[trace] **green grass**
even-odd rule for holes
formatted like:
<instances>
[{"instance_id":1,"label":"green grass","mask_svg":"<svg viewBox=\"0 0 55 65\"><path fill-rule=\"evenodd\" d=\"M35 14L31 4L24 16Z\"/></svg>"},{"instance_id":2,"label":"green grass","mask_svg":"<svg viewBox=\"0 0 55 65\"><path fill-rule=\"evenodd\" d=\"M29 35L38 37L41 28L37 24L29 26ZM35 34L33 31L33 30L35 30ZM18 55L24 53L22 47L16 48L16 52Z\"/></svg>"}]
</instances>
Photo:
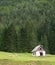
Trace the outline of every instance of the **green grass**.
<instances>
[{"instance_id":1,"label":"green grass","mask_svg":"<svg viewBox=\"0 0 55 65\"><path fill-rule=\"evenodd\" d=\"M55 65L55 55L47 55L44 57L35 57L31 55L33 54L29 53L12 53L4 52L0 52L0 65Z\"/></svg>"}]
</instances>

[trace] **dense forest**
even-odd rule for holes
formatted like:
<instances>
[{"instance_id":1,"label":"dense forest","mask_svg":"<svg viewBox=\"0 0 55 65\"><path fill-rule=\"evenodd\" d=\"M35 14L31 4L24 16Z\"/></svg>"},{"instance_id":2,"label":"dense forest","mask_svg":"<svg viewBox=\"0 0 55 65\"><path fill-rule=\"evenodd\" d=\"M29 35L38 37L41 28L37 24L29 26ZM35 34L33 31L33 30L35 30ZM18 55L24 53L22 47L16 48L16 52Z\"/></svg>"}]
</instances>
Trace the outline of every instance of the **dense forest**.
<instances>
[{"instance_id":1,"label":"dense forest","mask_svg":"<svg viewBox=\"0 0 55 65\"><path fill-rule=\"evenodd\" d=\"M39 44L42 44L44 47L47 53L54 54L55 54L55 1L53 0L0 0L0 51L13 52L31 52L32 49Z\"/></svg>"}]
</instances>

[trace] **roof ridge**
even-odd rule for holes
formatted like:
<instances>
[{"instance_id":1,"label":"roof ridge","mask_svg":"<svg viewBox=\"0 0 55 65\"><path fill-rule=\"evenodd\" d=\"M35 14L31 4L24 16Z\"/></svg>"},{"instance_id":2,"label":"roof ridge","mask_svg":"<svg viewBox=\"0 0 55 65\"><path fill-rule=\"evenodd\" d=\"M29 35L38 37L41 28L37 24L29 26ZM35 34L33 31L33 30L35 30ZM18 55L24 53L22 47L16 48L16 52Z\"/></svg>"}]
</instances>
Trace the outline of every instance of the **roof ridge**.
<instances>
[{"instance_id":1,"label":"roof ridge","mask_svg":"<svg viewBox=\"0 0 55 65\"><path fill-rule=\"evenodd\" d=\"M32 51L32 52L36 51L39 47L42 47L42 45L37 45Z\"/></svg>"}]
</instances>

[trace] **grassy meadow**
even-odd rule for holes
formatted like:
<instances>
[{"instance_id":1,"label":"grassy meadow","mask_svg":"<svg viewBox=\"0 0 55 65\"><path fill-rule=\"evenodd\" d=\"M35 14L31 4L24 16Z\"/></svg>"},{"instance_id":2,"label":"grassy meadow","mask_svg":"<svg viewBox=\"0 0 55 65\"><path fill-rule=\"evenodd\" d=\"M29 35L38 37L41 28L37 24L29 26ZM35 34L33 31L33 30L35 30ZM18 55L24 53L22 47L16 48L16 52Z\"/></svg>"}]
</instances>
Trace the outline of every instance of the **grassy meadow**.
<instances>
[{"instance_id":1,"label":"grassy meadow","mask_svg":"<svg viewBox=\"0 0 55 65\"><path fill-rule=\"evenodd\" d=\"M0 52L0 65L55 65L55 55L47 55L44 57L35 57L31 55L33 54L29 53L12 53L4 52Z\"/></svg>"}]
</instances>

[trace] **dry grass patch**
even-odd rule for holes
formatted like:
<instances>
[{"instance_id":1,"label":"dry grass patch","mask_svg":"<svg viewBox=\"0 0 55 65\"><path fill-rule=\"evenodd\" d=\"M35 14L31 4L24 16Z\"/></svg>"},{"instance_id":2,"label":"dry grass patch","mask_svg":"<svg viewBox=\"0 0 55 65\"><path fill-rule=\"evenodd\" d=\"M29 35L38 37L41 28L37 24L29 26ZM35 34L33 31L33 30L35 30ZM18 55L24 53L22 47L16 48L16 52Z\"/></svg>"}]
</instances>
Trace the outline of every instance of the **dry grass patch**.
<instances>
[{"instance_id":1,"label":"dry grass patch","mask_svg":"<svg viewBox=\"0 0 55 65\"><path fill-rule=\"evenodd\" d=\"M50 65L50 63L49 62L39 61L33 61L23 62L13 61L5 59L4 60L0 60L0 65Z\"/></svg>"}]
</instances>

